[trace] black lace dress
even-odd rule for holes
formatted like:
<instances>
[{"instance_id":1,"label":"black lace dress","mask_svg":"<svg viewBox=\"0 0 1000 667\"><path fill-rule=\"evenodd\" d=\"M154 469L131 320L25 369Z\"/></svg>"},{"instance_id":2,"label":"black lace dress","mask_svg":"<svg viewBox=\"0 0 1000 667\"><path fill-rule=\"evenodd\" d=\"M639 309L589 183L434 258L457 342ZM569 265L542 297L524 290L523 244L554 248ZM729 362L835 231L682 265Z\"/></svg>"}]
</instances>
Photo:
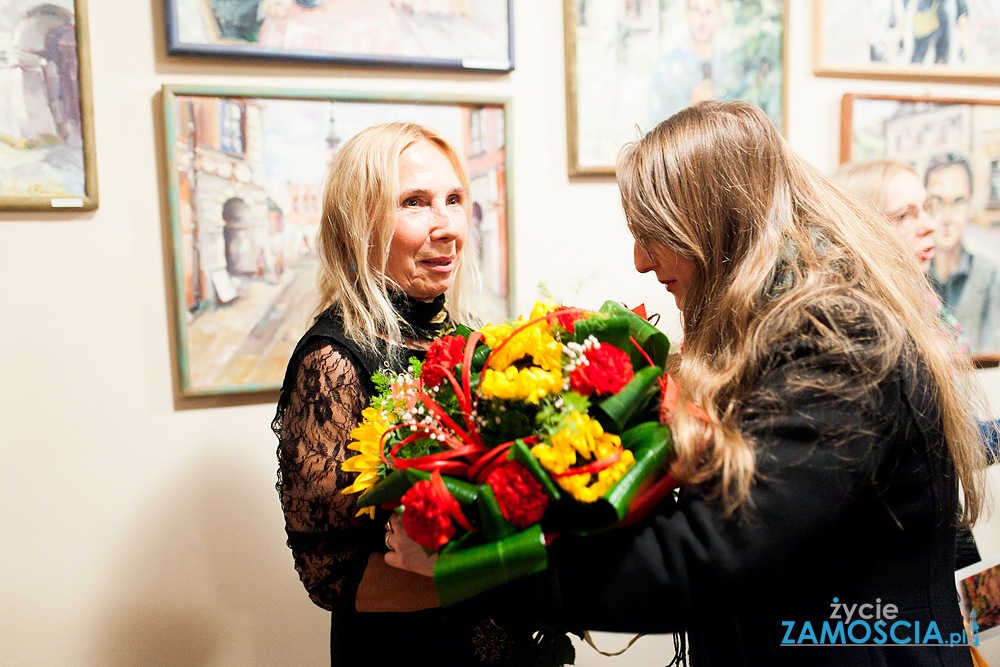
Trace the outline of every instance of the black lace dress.
<instances>
[{"instance_id":1,"label":"black lace dress","mask_svg":"<svg viewBox=\"0 0 1000 667\"><path fill-rule=\"evenodd\" d=\"M403 370L410 355L422 359L424 352L408 348L390 356L388 349L374 350L358 347L344 335L339 316L332 310L323 313L300 341L290 360L272 428L279 439L277 486L285 516L288 544L293 552L296 569L313 602L332 612L331 663L338 667L356 665L503 665L534 664L538 647L530 629L509 621L500 621L466 607L390 613L356 612L355 599L370 554L384 551L384 525L389 513L379 510L374 521L366 516L357 517L356 495L341 495L341 490L353 483L354 474L341 471L340 464L355 452L347 449L349 437L372 393L371 375L386 365L398 372ZM448 325L443 296L429 304L402 298L396 303L413 342L432 339Z\"/></svg>"}]
</instances>

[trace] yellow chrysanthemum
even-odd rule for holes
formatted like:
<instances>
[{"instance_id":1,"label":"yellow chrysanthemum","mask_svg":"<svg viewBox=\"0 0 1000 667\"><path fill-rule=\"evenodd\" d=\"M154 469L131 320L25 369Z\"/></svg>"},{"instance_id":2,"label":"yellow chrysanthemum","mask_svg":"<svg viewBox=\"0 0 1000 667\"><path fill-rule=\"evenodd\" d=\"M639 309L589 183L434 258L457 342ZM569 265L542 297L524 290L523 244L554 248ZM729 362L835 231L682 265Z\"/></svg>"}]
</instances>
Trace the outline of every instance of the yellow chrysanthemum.
<instances>
[{"instance_id":1,"label":"yellow chrysanthemum","mask_svg":"<svg viewBox=\"0 0 1000 667\"><path fill-rule=\"evenodd\" d=\"M518 368L512 366L500 371L486 368L481 378L479 388L482 395L487 398L516 399L524 400L537 404L539 399L549 394L559 392L562 388L563 383L561 369L557 368L553 371L548 371L538 367Z\"/></svg>"},{"instance_id":2,"label":"yellow chrysanthemum","mask_svg":"<svg viewBox=\"0 0 1000 667\"><path fill-rule=\"evenodd\" d=\"M343 489L342 494L360 493L365 491L378 481L378 468L381 463L380 452L382 435L389 429L389 422L380 410L370 407L362 411L362 422L349 435L357 441L347 444L347 448L360 453L342 462L341 469L345 472L359 473L353 484ZM356 517L366 513L370 518L374 518L374 506L358 510Z\"/></svg>"},{"instance_id":3,"label":"yellow chrysanthemum","mask_svg":"<svg viewBox=\"0 0 1000 667\"><path fill-rule=\"evenodd\" d=\"M613 434L605 433L599 422L574 411L567 419L567 426L550 438L548 443L537 444L530 451L545 469L555 474L560 474L568 470L580 459L591 461L600 461L622 452L618 461L594 475L587 473L556 478L556 483L580 502L592 502L598 499L616 482L621 478L634 462L632 451L622 449L620 437Z\"/></svg>"}]
</instances>

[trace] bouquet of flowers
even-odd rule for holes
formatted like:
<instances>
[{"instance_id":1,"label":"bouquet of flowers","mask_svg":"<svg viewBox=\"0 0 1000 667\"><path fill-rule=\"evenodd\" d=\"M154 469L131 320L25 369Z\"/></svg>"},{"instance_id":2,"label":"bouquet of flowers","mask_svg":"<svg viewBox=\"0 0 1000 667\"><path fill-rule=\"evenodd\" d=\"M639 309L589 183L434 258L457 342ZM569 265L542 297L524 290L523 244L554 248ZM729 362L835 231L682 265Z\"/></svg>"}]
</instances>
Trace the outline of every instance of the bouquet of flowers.
<instances>
[{"instance_id":1,"label":"bouquet of flowers","mask_svg":"<svg viewBox=\"0 0 1000 667\"><path fill-rule=\"evenodd\" d=\"M422 363L411 357L409 370L399 376L380 372L373 379L378 390L352 434L356 455L344 462L343 469L359 475L345 493L362 492L357 504L372 517L376 506L402 507L406 533L427 550L439 552L434 579L441 603L447 605L546 567L546 545L559 533L590 534L629 520L629 513L651 498L650 489L672 488L670 476L663 478L670 449L669 432L660 424L663 366L670 348L667 338L639 315L610 300L598 312L538 303L528 318L473 331L464 326L432 343Z\"/></svg>"}]
</instances>

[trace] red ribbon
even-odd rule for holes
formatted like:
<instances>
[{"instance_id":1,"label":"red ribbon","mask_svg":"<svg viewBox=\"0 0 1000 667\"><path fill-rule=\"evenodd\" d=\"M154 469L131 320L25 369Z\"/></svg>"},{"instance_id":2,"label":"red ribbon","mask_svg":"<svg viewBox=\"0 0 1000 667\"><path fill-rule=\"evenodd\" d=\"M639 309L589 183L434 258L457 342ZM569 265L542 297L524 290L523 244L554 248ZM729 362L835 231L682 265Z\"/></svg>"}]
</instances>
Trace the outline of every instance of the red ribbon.
<instances>
[{"instance_id":1,"label":"red ribbon","mask_svg":"<svg viewBox=\"0 0 1000 667\"><path fill-rule=\"evenodd\" d=\"M679 385L676 381L669 373L665 373L663 377L660 381L662 390L661 411L661 422L668 424L672 422L671 414L675 411L679 395ZM699 407L695 404L689 402L686 406L687 411L692 417L711 425L710 417Z\"/></svg>"},{"instance_id":2,"label":"red ribbon","mask_svg":"<svg viewBox=\"0 0 1000 667\"><path fill-rule=\"evenodd\" d=\"M574 468L570 468L561 473L551 473L551 477L558 478L586 474L594 474L609 467L620 460L623 451L619 450L615 454L585 466Z\"/></svg>"},{"instance_id":3,"label":"red ribbon","mask_svg":"<svg viewBox=\"0 0 1000 667\"><path fill-rule=\"evenodd\" d=\"M626 515L618 525L620 527L634 524L643 518L670 493L679 486L679 482L669 473L655 484L644 491L633 501Z\"/></svg>"},{"instance_id":4,"label":"red ribbon","mask_svg":"<svg viewBox=\"0 0 1000 667\"><path fill-rule=\"evenodd\" d=\"M482 455L468 470L468 476L473 479L478 484L482 484L492 471L504 463L505 458L500 456L506 453L516 441L510 441L497 446L488 452ZM539 436L529 436L521 440L527 445L533 445L541 441Z\"/></svg>"},{"instance_id":5,"label":"red ribbon","mask_svg":"<svg viewBox=\"0 0 1000 667\"><path fill-rule=\"evenodd\" d=\"M461 511L461 507L448 490L444 483L439 470L434 470L431 474L431 488L436 500L452 518L457 523L470 532L479 532L468 520Z\"/></svg>"}]
</instances>

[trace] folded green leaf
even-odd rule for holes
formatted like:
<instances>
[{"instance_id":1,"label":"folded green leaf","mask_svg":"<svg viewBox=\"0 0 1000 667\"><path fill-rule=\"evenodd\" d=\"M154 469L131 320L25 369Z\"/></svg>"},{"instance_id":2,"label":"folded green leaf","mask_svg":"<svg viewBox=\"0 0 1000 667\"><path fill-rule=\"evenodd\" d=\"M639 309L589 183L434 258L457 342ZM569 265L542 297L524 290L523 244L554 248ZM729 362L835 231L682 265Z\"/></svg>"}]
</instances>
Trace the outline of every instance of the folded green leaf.
<instances>
[{"instance_id":1,"label":"folded green leaf","mask_svg":"<svg viewBox=\"0 0 1000 667\"><path fill-rule=\"evenodd\" d=\"M515 460L525 466L542 485L545 491L552 501L559 501L562 495L560 490L548 473L531 453L527 445L521 440L517 440L510 449L507 456L508 460Z\"/></svg>"},{"instance_id":2,"label":"folded green leaf","mask_svg":"<svg viewBox=\"0 0 1000 667\"><path fill-rule=\"evenodd\" d=\"M397 503L401 498L416 482L430 479L432 473L425 471L409 468L407 469L396 469L383 480L365 492L358 500L358 508L389 503ZM469 482L444 474L442 478L447 489L460 504L465 506L472 505L476 502L479 490L478 486Z\"/></svg>"},{"instance_id":3,"label":"folded green leaf","mask_svg":"<svg viewBox=\"0 0 1000 667\"><path fill-rule=\"evenodd\" d=\"M483 538L490 542L506 537L519 531L520 529L504 519L497 500L490 486L483 483L480 488L477 501Z\"/></svg>"},{"instance_id":4,"label":"folded green leaf","mask_svg":"<svg viewBox=\"0 0 1000 667\"><path fill-rule=\"evenodd\" d=\"M507 582L545 570L547 566L547 553L541 526L536 524L520 532L500 540L458 550L450 550L440 554L434 569L434 582L442 606L449 606Z\"/></svg>"},{"instance_id":5,"label":"folded green leaf","mask_svg":"<svg viewBox=\"0 0 1000 667\"><path fill-rule=\"evenodd\" d=\"M624 518L635 495L645 482L666 471L666 462L671 449L671 439L669 430L655 422L646 422L636 426L622 434L622 443L624 448L632 450L636 462L628 471L603 497L616 509L619 521Z\"/></svg>"},{"instance_id":6,"label":"folded green leaf","mask_svg":"<svg viewBox=\"0 0 1000 667\"><path fill-rule=\"evenodd\" d=\"M653 360L653 364L663 367L670 350L670 344L666 335L661 332L648 322L617 302L608 300L599 311L611 317L624 317L628 322L631 336ZM632 358L634 368L640 368L649 365L634 347L626 350Z\"/></svg>"},{"instance_id":7,"label":"folded green leaf","mask_svg":"<svg viewBox=\"0 0 1000 667\"><path fill-rule=\"evenodd\" d=\"M636 415L642 414L652 400L660 394L659 379L662 375L662 369L657 366L647 366L636 372L631 380L616 394L604 399L591 408L591 413L602 425L606 432L621 433L626 428Z\"/></svg>"}]
</instances>

